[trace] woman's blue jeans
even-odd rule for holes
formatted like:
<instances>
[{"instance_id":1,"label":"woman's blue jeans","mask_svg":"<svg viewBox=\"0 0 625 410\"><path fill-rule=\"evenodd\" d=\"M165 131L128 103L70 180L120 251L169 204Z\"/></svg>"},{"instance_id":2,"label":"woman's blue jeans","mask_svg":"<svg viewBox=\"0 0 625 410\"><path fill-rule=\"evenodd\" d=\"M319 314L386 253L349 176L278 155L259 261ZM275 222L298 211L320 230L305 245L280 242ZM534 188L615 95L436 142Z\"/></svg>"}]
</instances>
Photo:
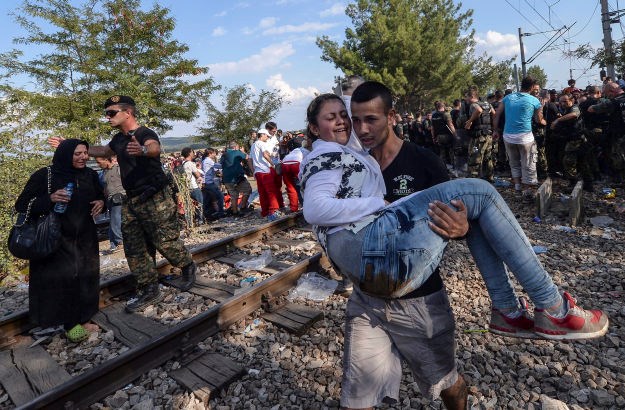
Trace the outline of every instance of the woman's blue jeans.
<instances>
[{"instance_id":1,"label":"woman's blue jeans","mask_svg":"<svg viewBox=\"0 0 625 410\"><path fill-rule=\"evenodd\" d=\"M486 284L493 306L499 309L518 308L518 301L507 274L506 265L515 276L537 308L548 308L560 303L561 297L557 288L539 261L520 225L499 193L488 183L480 179L464 178L440 184L400 200L378 212L378 216L366 229L363 242L359 287L366 293L381 297L400 297L418 288L432 273L440 263L448 241L432 231L428 225L430 218L427 213L429 203L437 200L449 205L452 199L461 199L466 206L471 228L467 238L469 248Z\"/></svg>"}]
</instances>

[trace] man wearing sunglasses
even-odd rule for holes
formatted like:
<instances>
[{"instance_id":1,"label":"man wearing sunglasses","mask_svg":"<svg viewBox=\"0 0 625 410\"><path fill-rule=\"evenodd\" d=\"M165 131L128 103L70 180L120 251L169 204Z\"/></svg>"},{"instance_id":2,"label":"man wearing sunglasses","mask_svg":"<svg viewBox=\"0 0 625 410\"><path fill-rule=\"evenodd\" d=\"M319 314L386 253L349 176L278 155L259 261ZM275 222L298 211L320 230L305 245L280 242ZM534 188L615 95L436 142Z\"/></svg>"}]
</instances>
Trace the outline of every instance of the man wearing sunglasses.
<instances>
[{"instance_id":1,"label":"man wearing sunglasses","mask_svg":"<svg viewBox=\"0 0 625 410\"><path fill-rule=\"evenodd\" d=\"M160 159L161 149L158 135L152 130L139 124L136 117L136 108L134 100L129 96L115 95L106 100L104 104L106 118L111 126L119 130L107 146L90 146L89 155L97 157L109 157L116 154L120 168L122 184L127 194L127 198L122 205L122 230L124 249L129 267L137 279L137 293L127 302L126 311L135 312L162 299L158 285L158 275L155 264L155 250L159 251L172 265L182 269L181 279L170 282L185 291L191 288L195 280L196 266L181 240L176 207L169 181L163 170ZM63 138L53 137L49 141L52 146L58 145Z\"/></svg>"}]
</instances>

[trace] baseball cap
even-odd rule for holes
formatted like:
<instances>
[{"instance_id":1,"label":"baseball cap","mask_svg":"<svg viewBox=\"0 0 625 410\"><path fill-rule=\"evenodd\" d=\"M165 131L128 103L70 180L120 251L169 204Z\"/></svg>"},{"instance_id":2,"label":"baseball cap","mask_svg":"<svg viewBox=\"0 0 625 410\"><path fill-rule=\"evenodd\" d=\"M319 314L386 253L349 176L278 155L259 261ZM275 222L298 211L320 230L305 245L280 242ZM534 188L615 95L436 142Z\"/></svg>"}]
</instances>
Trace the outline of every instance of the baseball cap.
<instances>
[{"instance_id":1,"label":"baseball cap","mask_svg":"<svg viewBox=\"0 0 625 410\"><path fill-rule=\"evenodd\" d=\"M258 135L263 134L270 135L269 131L266 131L268 130L264 128L260 128L257 132Z\"/></svg>"}]
</instances>

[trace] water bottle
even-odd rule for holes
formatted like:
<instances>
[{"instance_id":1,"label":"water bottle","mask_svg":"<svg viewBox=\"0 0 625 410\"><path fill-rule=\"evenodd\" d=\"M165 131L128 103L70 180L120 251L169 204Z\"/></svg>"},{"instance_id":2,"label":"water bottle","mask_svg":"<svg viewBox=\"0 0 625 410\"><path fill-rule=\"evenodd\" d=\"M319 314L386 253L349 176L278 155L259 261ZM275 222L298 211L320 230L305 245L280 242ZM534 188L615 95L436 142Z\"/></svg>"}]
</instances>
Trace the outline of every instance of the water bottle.
<instances>
[{"instance_id":1,"label":"water bottle","mask_svg":"<svg viewBox=\"0 0 625 410\"><path fill-rule=\"evenodd\" d=\"M63 203L59 202L55 204L54 209L55 212L60 214L65 212L67 207L67 203ZM74 184L70 182L66 185L65 190L69 197L71 198L73 192Z\"/></svg>"}]
</instances>

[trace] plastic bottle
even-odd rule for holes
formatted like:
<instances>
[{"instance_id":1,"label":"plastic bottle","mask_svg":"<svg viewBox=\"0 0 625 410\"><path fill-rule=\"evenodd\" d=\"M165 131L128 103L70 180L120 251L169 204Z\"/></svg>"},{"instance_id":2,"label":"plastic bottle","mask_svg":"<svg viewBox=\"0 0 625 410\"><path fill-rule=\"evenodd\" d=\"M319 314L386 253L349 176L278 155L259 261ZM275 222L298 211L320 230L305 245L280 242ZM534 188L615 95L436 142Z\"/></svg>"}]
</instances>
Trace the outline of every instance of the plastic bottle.
<instances>
[{"instance_id":1,"label":"plastic bottle","mask_svg":"<svg viewBox=\"0 0 625 410\"><path fill-rule=\"evenodd\" d=\"M57 202L54 207L54 212L59 213L63 213L66 211L67 207L67 203L65 203ZM70 182L66 185L65 190L66 192L70 198L70 200L73 192L74 184Z\"/></svg>"}]
</instances>

